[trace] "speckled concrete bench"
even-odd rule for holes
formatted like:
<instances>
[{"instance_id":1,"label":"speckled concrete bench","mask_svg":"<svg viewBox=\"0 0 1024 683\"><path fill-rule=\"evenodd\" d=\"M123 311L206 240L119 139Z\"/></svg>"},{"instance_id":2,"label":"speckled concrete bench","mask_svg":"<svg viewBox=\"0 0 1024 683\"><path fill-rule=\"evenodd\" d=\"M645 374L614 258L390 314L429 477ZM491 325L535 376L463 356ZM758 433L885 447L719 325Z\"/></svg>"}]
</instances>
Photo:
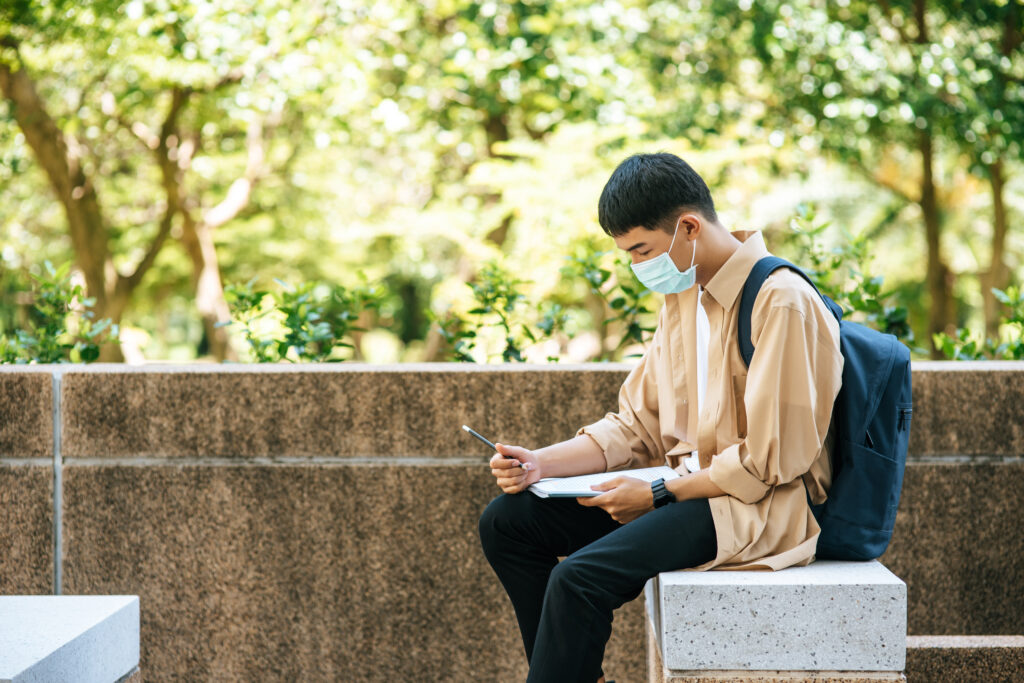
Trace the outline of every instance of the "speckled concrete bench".
<instances>
[{"instance_id":1,"label":"speckled concrete bench","mask_svg":"<svg viewBox=\"0 0 1024 683\"><path fill-rule=\"evenodd\" d=\"M837 681L902 680L906 654L907 611L906 584L878 562L820 562L781 571L664 572L647 583L646 597L649 626L648 653L650 681L659 683L722 680L767 681L801 679Z\"/></svg>"},{"instance_id":2,"label":"speckled concrete bench","mask_svg":"<svg viewBox=\"0 0 1024 683\"><path fill-rule=\"evenodd\" d=\"M140 624L139 600L138 596L0 596L0 683L26 683L60 681L73 681L77 683L125 683L139 680Z\"/></svg>"}]
</instances>

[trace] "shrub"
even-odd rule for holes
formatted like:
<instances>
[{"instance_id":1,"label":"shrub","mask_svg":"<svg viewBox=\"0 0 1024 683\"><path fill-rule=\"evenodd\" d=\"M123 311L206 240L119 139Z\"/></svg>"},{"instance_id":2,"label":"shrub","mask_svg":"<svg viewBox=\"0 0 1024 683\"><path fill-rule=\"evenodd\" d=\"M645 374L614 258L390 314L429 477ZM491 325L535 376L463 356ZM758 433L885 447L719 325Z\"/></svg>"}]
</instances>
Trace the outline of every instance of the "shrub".
<instances>
[{"instance_id":1,"label":"shrub","mask_svg":"<svg viewBox=\"0 0 1024 683\"><path fill-rule=\"evenodd\" d=\"M72 282L70 261L56 268L47 260L42 275L31 274L35 284L32 289L33 303L27 328L14 329L13 336L0 335L0 363L26 364L31 363L55 363L76 362L89 363L98 359L101 344L116 341L119 327L108 318L96 321L93 309L95 298L85 298L82 286Z\"/></svg>"},{"instance_id":2,"label":"shrub","mask_svg":"<svg viewBox=\"0 0 1024 683\"><path fill-rule=\"evenodd\" d=\"M933 336L935 345L948 360L985 360L990 359L1019 360L1024 358L1024 297L1018 287L1010 287L1004 291L997 289L992 290L993 294L1003 306L1004 312L1000 320L1001 337L997 339L984 338L980 335L976 335L964 328L958 328L953 336L942 332Z\"/></svg>"},{"instance_id":3,"label":"shrub","mask_svg":"<svg viewBox=\"0 0 1024 683\"><path fill-rule=\"evenodd\" d=\"M224 289L233 320L221 324L240 326L254 361L259 362L336 362L344 360L343 350L352 348L351 333L363 330L355 324L365 310L376 308L380 297L376 290L366 286L349 289L340 285L306 282L294 286L276 279L279 289L275 291L253 289L254 279L243 285L229 285Z\"/></svg>"}]
</instances>

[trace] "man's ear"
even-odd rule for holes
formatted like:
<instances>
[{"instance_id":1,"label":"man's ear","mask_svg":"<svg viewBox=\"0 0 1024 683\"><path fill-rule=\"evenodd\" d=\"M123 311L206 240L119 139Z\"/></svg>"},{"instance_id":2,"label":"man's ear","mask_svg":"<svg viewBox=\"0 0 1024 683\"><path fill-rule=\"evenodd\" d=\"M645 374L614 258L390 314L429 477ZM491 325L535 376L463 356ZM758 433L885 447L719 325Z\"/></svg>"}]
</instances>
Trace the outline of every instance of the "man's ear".
<instances>
[{"instance_id":1,"label":"man's ear","mask_svg":"<svg viewBox=\"0 0 1024 683\"><path fill-rule=\"evenodd\" d=\"M682 228L688 240L692 240L699 236L703 226L703 222L700 215L694 212L687 212L682 215L679 220L680 229Z\"/></svg>"}]
</instances>

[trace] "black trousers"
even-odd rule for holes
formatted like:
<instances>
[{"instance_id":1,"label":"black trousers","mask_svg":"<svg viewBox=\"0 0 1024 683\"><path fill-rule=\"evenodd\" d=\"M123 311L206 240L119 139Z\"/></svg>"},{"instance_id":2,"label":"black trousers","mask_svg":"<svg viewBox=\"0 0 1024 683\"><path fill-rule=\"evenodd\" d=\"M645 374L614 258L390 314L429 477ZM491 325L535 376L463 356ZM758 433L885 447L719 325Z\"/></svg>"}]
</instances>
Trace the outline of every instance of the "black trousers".
<instances>
[{"instance_id":1,"label":"black trousers","mask_svg":"<svg viewBox=\"0 0 1024 683\"><path fill-rule=\"evenodd\" d=\"M615 609L641 594L646 581L660 572L693 567L714 559L718 546L707 499L681 501L656 509L622 526L601 509L581 506L573 499L543 499L527 492L511 495L502 494L488 505L480 519L479 528L484 553L505 589L513 605L530 665L528 682L594 682L603 675L601 665Z\"/></svg>"}]
</instances>

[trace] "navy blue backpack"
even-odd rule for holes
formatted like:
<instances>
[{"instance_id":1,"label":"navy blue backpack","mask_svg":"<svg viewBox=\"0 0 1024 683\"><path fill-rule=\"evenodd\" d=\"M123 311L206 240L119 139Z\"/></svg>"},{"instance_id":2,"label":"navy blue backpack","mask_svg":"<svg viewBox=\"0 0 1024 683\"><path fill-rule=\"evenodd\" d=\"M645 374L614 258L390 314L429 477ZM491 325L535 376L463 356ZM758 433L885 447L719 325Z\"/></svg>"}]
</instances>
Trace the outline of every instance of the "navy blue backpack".
<instances>
[{"instance_id":1,"label":"navy blue backpack","mask_svg":"<svg viewBox=\"0 0 1024 683\"><path fill-rule=\"evenodd\" d=\"M833 409L835 444L832 454L833 479L827 499L822 505L810 505L821 530L816 550L818 559L869 560L882 556L891 538L902 486L912 412L910 351L892 335L884 334L859 324L842 320L842 310L833 300L817 292L840 323L840 344L844 362L842 385ZM801 269L779 257L767 256L757 262L746 280L742 294L738 325L738 340L745 363L749 366L754 350L750 335L753 304L764 281L776 268L787 267L798 273L817 290L813 283Z\"/></svg>"}]
</instances>

